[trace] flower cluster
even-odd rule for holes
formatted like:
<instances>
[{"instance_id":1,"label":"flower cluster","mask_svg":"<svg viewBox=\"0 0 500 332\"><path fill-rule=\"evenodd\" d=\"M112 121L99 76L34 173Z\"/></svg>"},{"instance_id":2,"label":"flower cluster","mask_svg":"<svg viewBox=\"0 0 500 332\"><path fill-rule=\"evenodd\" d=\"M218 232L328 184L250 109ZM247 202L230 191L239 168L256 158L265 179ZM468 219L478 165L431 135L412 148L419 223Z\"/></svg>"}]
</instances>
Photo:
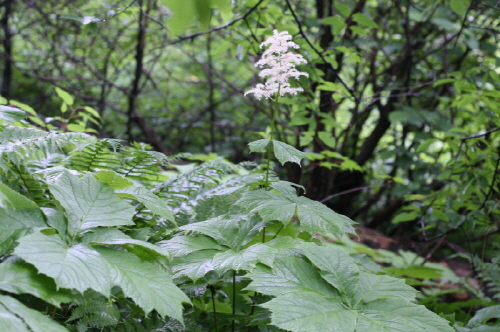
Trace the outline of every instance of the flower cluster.
<instances>
[{"instance_id":1,"label":"flower cluster","mask_svg":"<svg viewBox=\"0 0 500 332\"><path fill-rule=\"evenodd\" d=\"M255 64L256 67L263 68L258 76L263 77L269 77L264 84L258 84L252 89L246 92L245 95L252 93L258 99L264 98L269 99L278 92L280 97L287 93L294 95L303 90L302 88L292 88L288 80L292 77L297 79L301 76L308 76L308 74L295 69L295 64L308 63L302 55L288 52L289 48L299 49L298 45L291 41L292 37L287 31L278 32L277 30L273 30L273 35L261 44L260 49L269 44L271 46L263 52L262 58Z\"/></svg>"}]
</instances>

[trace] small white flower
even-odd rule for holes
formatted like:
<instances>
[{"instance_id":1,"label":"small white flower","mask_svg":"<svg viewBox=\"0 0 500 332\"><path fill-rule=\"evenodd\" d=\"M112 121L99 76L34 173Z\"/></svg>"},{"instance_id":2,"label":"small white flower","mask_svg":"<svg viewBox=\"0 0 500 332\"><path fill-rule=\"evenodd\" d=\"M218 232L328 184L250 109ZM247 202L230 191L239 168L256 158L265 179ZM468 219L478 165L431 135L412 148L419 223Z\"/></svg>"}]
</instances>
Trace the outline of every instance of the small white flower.
<instances>
[{"instance_id":1,"label":"small white flower","mask_svg":"<svg viewBox=\"0 0 500 332\"><path fill-rule=\"evenodd\" d=\"M308 76L307 73L298 71L295 67L295 64L308 63L302 55L288 52L289 48L299 49L298 45L291 41L292 37L287 31L278 32L277 30L273 30L273 35L261 44L259 48L270 45L264 52L261 59L254 65L262 69L258 76L262 77L269 77L264 84L258 84L252 89L246 92L245 95L252 93L257 99L266 98L270 98L279 92L279 97L287 93L294 95L303 90L302 88L294 88L290 86L289 79L292 77L298 80L300 76Z\"/></svg>"}]
</instances>

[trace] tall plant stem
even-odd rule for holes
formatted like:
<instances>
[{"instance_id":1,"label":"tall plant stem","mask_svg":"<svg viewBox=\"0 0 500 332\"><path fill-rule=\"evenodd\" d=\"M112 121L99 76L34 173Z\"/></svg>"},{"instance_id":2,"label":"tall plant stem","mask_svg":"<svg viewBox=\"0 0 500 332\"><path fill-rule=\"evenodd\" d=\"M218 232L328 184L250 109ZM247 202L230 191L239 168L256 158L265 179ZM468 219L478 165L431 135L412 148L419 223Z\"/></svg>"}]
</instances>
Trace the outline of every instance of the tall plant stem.
<instances>
[{"instance_id":1,"label":"tall plant stem","mask_svg":"<svg viewBox=\"0 0 500 332\"><path fill-rule=\"evenodd\" d=\"M278 91L274 100L272 111L271 129L270 136L270 145L274 144L273 143L274 136L275 132L276 121L276 117L278 105L278 102L280 94L281 85L278 86ZM269 178L271 158L271 151L272 147L268 145L267 152L267 163L265 177L265 190L269 190L270 186L269 182ZM263 227L262 234L262 243L265 243L265 239L266 227Z\"/></svg>"},{"instance_id":2,"label":"tall plant stem","mask_svg":"<svg viewBox=\"0 0 500 332\"><path fill-rule=\"evenodd\" d=\"M272 146L274 137L276 124L276 117L281 85L279 85L278 90L278 91L274 100L272 111L271 129L270 136L270 146L271 144ZM265 185L267 191L269 188L269 177L270 169L271 155L271 151L272 147L269 146L267 149L267 163L265 177Z\"/></svg>"},{"instance_id":3,"label":"tall plant stem","mask_svg":"<svg viewBox=\"0 0 500 332\"><path fill-rule=\"evenodd\" d=\"M232 312L233 316L232 323L232 332L236 331L235 330L235 321L234 316L236 312L236 272L237 271L233 270L233 287L232 306Z\"/></svg>"},{"instance_id":4,"label":"tall plant stem","mask_svg":"<svg viewBox=\"0 0 500 332\"><path fill-rule=\"evenodd\" d=\"M210 288L211 292L212 301L213 311L214 318L215 332L217 332L218 331L217 326L217 317L215 301L215 291L213 287Z\"/></svg>"}]
</instances>

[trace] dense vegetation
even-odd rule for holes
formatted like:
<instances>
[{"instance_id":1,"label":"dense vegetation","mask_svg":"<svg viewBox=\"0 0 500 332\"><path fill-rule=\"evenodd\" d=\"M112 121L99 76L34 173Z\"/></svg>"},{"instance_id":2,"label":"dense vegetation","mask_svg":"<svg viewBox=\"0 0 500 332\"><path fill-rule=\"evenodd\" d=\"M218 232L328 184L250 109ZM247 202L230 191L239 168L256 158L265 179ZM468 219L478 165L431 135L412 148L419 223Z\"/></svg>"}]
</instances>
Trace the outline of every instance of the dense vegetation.
<instances>
[{"instance_id":1,"label":"dense vegetation","mask_svg":"<svg viewBox=\"0 0 500 332\"><path fill-rule=\"evenodd\" d=\"M8 331L496 331L500 329L500 251L498 174L500 162L500 77L498 44L499 8L495 1L458 0L400 1L139 0L109 2L69 0L27 1L0 0L3 60L0 94L0 326ZM268 38L286 30L298 46L289 50L295 73L272 82L274 60L266 60L273 45Z\"/></svg>"}]
</instances>

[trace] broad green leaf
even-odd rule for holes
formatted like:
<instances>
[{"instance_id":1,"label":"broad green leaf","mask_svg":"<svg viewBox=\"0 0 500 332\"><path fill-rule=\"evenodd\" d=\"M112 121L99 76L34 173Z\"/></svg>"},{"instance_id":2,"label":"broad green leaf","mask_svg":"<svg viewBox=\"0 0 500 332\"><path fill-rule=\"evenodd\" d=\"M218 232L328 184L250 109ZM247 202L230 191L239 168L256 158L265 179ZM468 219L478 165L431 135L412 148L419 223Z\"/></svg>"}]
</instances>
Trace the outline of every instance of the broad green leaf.
<instances>
[{"instance_id":1,"label":"broad green leaf","mask_svg":"<svg viewBox=\"0 0 500 332\"><path fill-rule=\"evenodd\" d=\"M110 267L110 276L113 284L121 287L125 295L133 299L135 303L143 309L147 315L154 309L161 315L171 317L181 322L183 321L182 314L183 307L182 302L190 303L189 299L172 281L169 275L148 262L144 261L132 254L125 251L106 248L99 248L98 251L108 263Z\"/></svg>"},{"instance_id":2,"label":"broad green leaf","mask_svg":"<svg viewBox=\"0 0 500 332\"><path fill-rule=\"evenodd\" d=\"M68 224L67 220L64 214L61 212L51 208L41 208L47 218L47 224L55 229L63 236L67 235L67 230Z\"/></svg>"},{"instance_id":3,"label":"broad green leaf","mask_svg":"<svg viewBox=\"0 0 500 332\"><path fill-rule=\"evenodd\" d=\"M404 300L401 294L391 292L387 287L380 287L379 294L370 293L372 297L368 303L359 304L354 308L348 306L339 296L332 296L318 291L294 289L290 292L275 292L276 298L262 305L272 311L271 324L275 325L288 331L325 331L325 326L329 326L327 331L356 332L370 332L374 331L395 332L418 332L422 331L453 332L447 321L423 307ZM265 288L265 277L260 276L256 277L262 284L261 290L269 294L269 287ZM368 273L362 272L359 282L359 288L363 288L364 280L363 275ZM308 278L301 277L294 283L308 282ZM326 260L322 259L319 264L324 265ZM254 272L247 275L253 279ZM370 275L375 278L383 276ZM332 265L327 263L328 269ZM382 293L382 288L387 291ZM269 279L268 283L274 283ZM247 289L251 287L252 282Z\"/></svg>"},{"instance_id":4,"label":"broad green leaf","mask_svg":"<svg viewBox=\"0 0 500 332\"><path fill-rule=\"evenodd\" d=\"M350 26L349 28L355 33L361 36L368 35L368 33L365 29L358 26Z\"/></svg>"},{"instance_id":5,"label":"broad green leaf","mask_svg":"<svg viewBox=\"0 0 500 332\"><path fill-rule=\"evenodd\" d=\"M2 105L0 105L0 121L2 125L8 125L14 122L19 121L27 117L27 113L19 109L13 107Z\"/></svg>"},{"instance_id":6,"label":"broad green leaf","mask_svg":"<svg viewBox=\"0 0 500 332\"><path fill-rule=\"evenodd\" d=\"M283 165L287 162L290 162L298 164L300 166L301 159L308 157L305 153L298 150L292 146L277 140L273 140L274 154L281 164Z\"/></svg>"},{"instance_id":7,"label":"broad green leaf","mask_svg":"<svg viewBox=\"0 0 500 332\"><path fill-rule=\"evenodd\" d=\"M279 327L288 331L301 332L357 332L356 327L356 322L359 313L355 310L346 310L340 301L333 298L328 298L318 293L300 291L280 296L260 306L271 310L271 324ZM381 330L373 330L370 332L383 331Z\"/></svg>"},{"instance_id":8,"label":"broad green leaf","mask_svg":"<svg viewBox=\"0 0 500 332\"><path fill-rule=\"evenodd\" d=\"M383 269L388 273L393 276L400 277L417 278L422 279L437 279L442 277L443 271L441 270L425 266L417 265L402 268L392 267L388 267Z\"/></svg>"},{"instance_id":9,"label":"broad green leaf","mask_svg":"<svg viewBox=\"0 0 500 332\"><path fill-rule=\"evenodd\" d=\"M297 206L295 201L287 195L287 196L263 190L254 190L256 191L247 192L243 194L241 199L236 202L236 204L244 208L246 208L249 213L258 213L264 221L269 221L276 220L280 221L286 225L291 222L292 218L295 214Z\"/></svg>"},{"instance_id":10,"label":"broad green leaf","mask_svg":"<svg viewBox=\"0 0 500 332\"><path fill-rule=\"evenodd\" d=\"M122 175L110 170L100 170L96 172L96 178L101 182L108 185L110 187L114 189L123 189L128 187L133 186L133 183Z\"/></svg>"},{"instance_id":11,"label":"broad green leaf","mask_svg":"<svg viewBox=\"0 0 500 332\"><path fill-rule=\"evenodd\" d=\"M266 148L268 144L269 144L271 140L269 139L259 139L261 140L254 141L248 144L249 148L250 148L250 152L256 152L261 153L266 152Z\"/></svg>"},{"instance_id":12,"label":"broad green leaf","mask_svg":"<svg viewBox=\"0 0 500 332\"><path fill-rule=\"evenodd\" d=\"M98 245L119 245L123 247L144 259L153 260L158 260L163 261L171 258L170 252L158 246L148 242L134 239L116 229L97 229L90 231L83 235L81 242L85 244Z\"/></svg>"},{"instance_id":13,"label":"broad green leaf","mask_svg":"<svg viewBox=\"0 0 500 332\"><path fill-rule=\"evenodd\" d=\"M172 267L173 271L173 278L177 278L185 276L195 281L196 280L202 278L206 274L214 269L212 262L213 257L221 251L215 250L202 250L200 251L193 252L185 256L179 257L174 258Z\"/></svg>"},{"instance_id":14,"label":"broad green leaf","mask_svg":"<svg viewBox=\"0 0 500 332\"><path fill-rule=\"evenodd\" d=\"M371 274L366 272L360 271L359 276L359 282L355 293L351 301L355 307L363 303L367 303L378 299L387 297L392 298L399 298L408 301L414 301L417 293L415 289L405 283L404 279L399 279L388 276Z\"/></svg>"},{"instance_id":15,"label":"broad green leaf","mask_svg":"<svg viewBox=\"0 0 500 332\"><path fill-rule=\"evenodd\" d=\"M328 24L332 26L332 30L333 34L338 34L346 25L345 20L339 16L331 16L322 20L324 24Z\"/></svg>"},{"instance_id":16,"label":"broad green leaf","mask_svg":"<svg viewBox=\"0 0 500 332\"><path fill-rule=\"evenodd\" d=\"M215 270L219 271L223 271L227 269L231 269L237 271L242 270L251 271L259 261L268 265L272 264L277 251L272 248L261 243L257 243L247 248L237 251L232 250L232 249L221 252L215 255L212 261Z\"/></svg>"},{"instance_id":17,"label":"broad green leaf","mask_svg":"<svg viewBox=\"0 0 500 332\"><path fill-rule=\"evenodd\" d=\"M450 327L449 322L422 306L396 298L381 298L371 302L360 308L356 330L356 332L371 332L375 331L400 332L420 332L424 331L443 332L454 332L454 328Z\"/></svg>"},{"instance_id":18,"label":"broad green leaf","mask_svg":"<svg viewBox=\"0 0 500 332\"><path fill-rule=\"evenodd\" d=\"M347 17L350 15L351 11L350 7L348 5L339 3L335 3L335 8L342 16Z\"/></svg>"},{"instance_id":19,"label":"broad green leaf","mask_svg":"<svg viewBox=\"0 0 500 332\"><path fill-rule=\"evenodd\" d=\"M333 149L335 149L337 145L336 139L334 138L330 132L323 131L319 131L321 132L318 132L318 138L327 146Z\"/></svg>"},{"instance_id":20,"label":"broad green leaf","mask_svg":"<svg viewBox=\"0 0 500 332\"><path fill-rule=\"evenodd\" d=\"M169 30L172 36L181 35L189 26L193 21L195 17L196 8L194 0L179 1L177 0L162 0L163 4L169 8L172 13L167 22Z\"/></svg>"},{"instance_id":21,"label":"broad green leaf","mask_svg":"<svg viewBox=\"0 0 500 332\"><path fill-rule=\"evenodd\" d=\"M61 174L58 179L49 185L50 191L65 209L71 230L77 232L87 229L102 226L110 226L133 225L132 218L136 210L129 204L119 199L115 194L112 188L104 186L89 173L80 178L66 171Z\"/></svg>"},{"instance_id":22,"label":"broad green leaf","mask_svg":"<svg viewBox=\"0 0 500 332\"><path fill-rule=\"evenodd\" d=\"M19 239L19 245L15 248L14 253L36 267L38 271L54 279L58 287L80 290L81 293L90 288L106 296L109 296L111 285L108 266L106 262L97 251L84 244L76 244L68 246L58 235L46 235L39 233L34 233Z\"/></svg>"},{"instance_id":23,"label":"broad green leaf","mask_svg":"<svg viewBox=\"0 0 500 332\"><path fill-rule=\"evenodd\" d=\"M481 309L476 312L473 318L470 319L466 326L469 328L474 328L479 327L484 324L485 324L487 320L494 319L500 319L500 305L495 305L497 306L492 306Z\"/></svg>"},{"instance_id":24,"label":"broad green leaf","mask_svg":"<svg viewBox=\"0 0 500 332\"><path fill-rule=\"evenodd\" d=\"M39 117L38 116L35 110L30 106L14 100L9 100L10 104L14 105L20 108L20 109L29 113L35 117Z\"/></svg>"},{"instance_id":25,"label":"broad green leaf","mask_svg":"<svg viewBox=\"0 0 500 332\"><path fill-rule=\"evenodd\" d=\"M403 212L397 215L392 221L392 223L396 224L397 223L409 221L416 219L419 215L419 211L412 211L410 212Z\"/></svg>"},{"instance_id":26,"label":"broad green leaf","mask_svg":"<svg viewBox=\"0 0 500 332\"><path fill-rule=\"evenodd\" d=\"M460 24L456 22L453 22L447 19L440 17L435 17L430 21L439 27L447 31L455 31L459 29L460 29Z\"/></svg>"},{"instance_id":27,"label":"broad green leaf","mask_svg":"<svg viewBox=\"0 0 500 332\"><path fill-rule=\"evenodd\" d=\"M8 308L0 302L0 326L7 332L31 332L27 328L23 320L8 310ZM7 296L0 296L0 300Z\"/></svg>"},{"instance_id":28,"label":"broad green leaf","mask_svg":"<svg viewBox=\"0 0 500 332\"><path fill-rule=\"evenodd\" d=\"M92 116L96 118L100 118L100 116L98 112L94 109L92 107L86 106L85 105L84 110L88 113L92 115Z\"/></svg>"},{"instance_id":29,"label":"broad green leaf","mask_svg":"<svg viewBox=\"0 0 500 332\"><path fill-rule=\"evenodd\" d=\"M22 332L26 331L39 332L68 332L67 329L48 318L40 312L29 308L14 298L8 296L0 295L0 324L3 332ZM30 329L26 328L26 324Z\"/></svg>"},{"instance_id":30,"label":"broad green leaf","mask_svg":"<svg viewBox=\"0 0 500 332\"><path fill-rule=\"evenodd\" d=\"M11 250L15 245L15 241L31 231L34 228L45 228L48 226L46 222L44 214L37 204L0 182L0 254L4 254Z\"/></svg>"},{"instance_id":31,"label":"broad green leaf","mask_svg":"<svg viewBox=\"0 0 500 332\"><path fill-rule=\"evenodd\" d=\"M278 194L262 190L256 190L243 194L241 199L237 201L237 205L247 208L250 213L258 213L264 221L278 220L282 222L286 225L291 222L293 216L296 214L300 223L300 229L312 234L321 233L331 233L335 234L344 233L355 233L352 226L353 221L346 217L338 214L319 202L313 201L303 196L299 197L295 196Z\"/></svg>"},{"instance_id":32,"label":"broad green leaf","mask_svg":"<svg viewBox=\"0 0 500 332\"><path fill-rule=\"evenodd\" d=\"M468 0L452 0L454 1L450 1L450 6L453 11L458 15L462 17L465 15L466 11L470 1Z\"/></svg>"},{"instance_id":33,"label":"broad green leaf","mask_svg":"<svg viewBox=\"0 0 500 332\"><path fill-rule=\"evenodd\" d=\"M303 240L295 238L288 236L280 236L270 241L265 243L265 245L270 247L274 249L282 256L288 256L297 255L300 253L299 246L303 241Z\"/></svg>"},{"instance_id":34,"label":"broad green leaf","mask_svg":"<svg viewBox=\"0 0 500 332\"><path fill-rule=\"evenodd\" d=\"M217 243L215 240L210 237L204 236L192 236L180 235L168 240L162 241L157 244L161 247L166 249L176 257L180 256L184 256L193 252L197 251L210 249L217 250L224 250L225 248Z\"/></svg>"},{"instance_id":35,"label":"broad green leaf","mask_svg":"<svg viewBox=\"0 0 500 332\"><path fill-rule=\"evenodd\" d=\"M67 92L63 90L58 87L55 88L55 89L58 96L68 105L72 105L74 101L73 102L73 97Z\"/></svg>"},{"instance_id":36,"label":"broad green leaf","mask_svg":"<svg viewBox=\"0 0 500 332\"><path fill-rule=\"evenodd\" d=\"M219 244L227 246L233 250L237 251L244 245L250 241L261 230L264 225L259 219L254 216L242 215L226 215L210 219L206 221L194 223L180 227L180 229L187 231L192 231L209 236L218 242Z\"/></svg>"},{"instance_id":37,"label":"broad green leaf","mask_svg":"<svg viewBox=\"0 0 500 332\"><path fill-rule=\"evenodd\" d=\"M446 79L442 79L435 81L437 82L434 82L432 86L434 87L444 84L454 82L457 80L454 78L444 78Z\"/></svg>"},{"instance_id":38,"label":"broad green leaf","mask_svg":"<svg viewBox=\"0 0 500 332\"><path fill-rule=\"evenodd\" d=\"M362 26L372 28L377 28L379 27L377 23L370 18L364 14L360 13L355 13L357 14L352 15L354 21L358 23Z\"/></svg>"},{"instance_id":39,"label":"broad green leaf","mask_svg":"<svg viewBox=\"0 0 500 332\"><path fill-rule=\"evenodd\" d=\"M316 266L321 270L322 277L339 291L345 302L349 307L355 304L351 302L358 287L359 279L359 270L356 264L347 251L331 246L321 246L311 243L303 243L299 248L303 251L304 255Z\"/></svg>"},{"instance_id":40,"label":"broad green leaf","mask_svg":"<svg viewBox=\"0 0 500 332\"><path fill-rule=\"evenodd\" d=\"M142 187L132 186L122 189L116 191L119 197L121 194L125 194L130 195L145 206L153 213L167 220L175 221L175 217L171 211L167 206L167 203L149 190Z\"/></svg>"},{"instance_id":41,"label":"broad green leaf","mask_svg":"<svg viewBox=\"0 0 500 332\"><path fill-rule=\"evenodd\" d=\"M263 265L259 265L247 275L252 281L245 289L259 292L264 294L277 296L289 293L304 292L315 292L327 296L338 297L338 293L331 285L324 281L317 270L311 265L303 259L294 256L276 258L272 268Z\"/></svg>"},{"instance_id":42,"label":"broad green leaf","mask_svg":"<svg viewBox=\"0 0 500 332\"><path fill-rule=\"evenodd\" d=\"M0 289L15 294L25 294L27 293L42 299L51 304L59 308L60 303L69 303L72 299L71 293L68 290L62 289L57 290L54 280L40 273L31 265L18 259L9 259L0 264Z\"/></svg>"}]
</instances>

